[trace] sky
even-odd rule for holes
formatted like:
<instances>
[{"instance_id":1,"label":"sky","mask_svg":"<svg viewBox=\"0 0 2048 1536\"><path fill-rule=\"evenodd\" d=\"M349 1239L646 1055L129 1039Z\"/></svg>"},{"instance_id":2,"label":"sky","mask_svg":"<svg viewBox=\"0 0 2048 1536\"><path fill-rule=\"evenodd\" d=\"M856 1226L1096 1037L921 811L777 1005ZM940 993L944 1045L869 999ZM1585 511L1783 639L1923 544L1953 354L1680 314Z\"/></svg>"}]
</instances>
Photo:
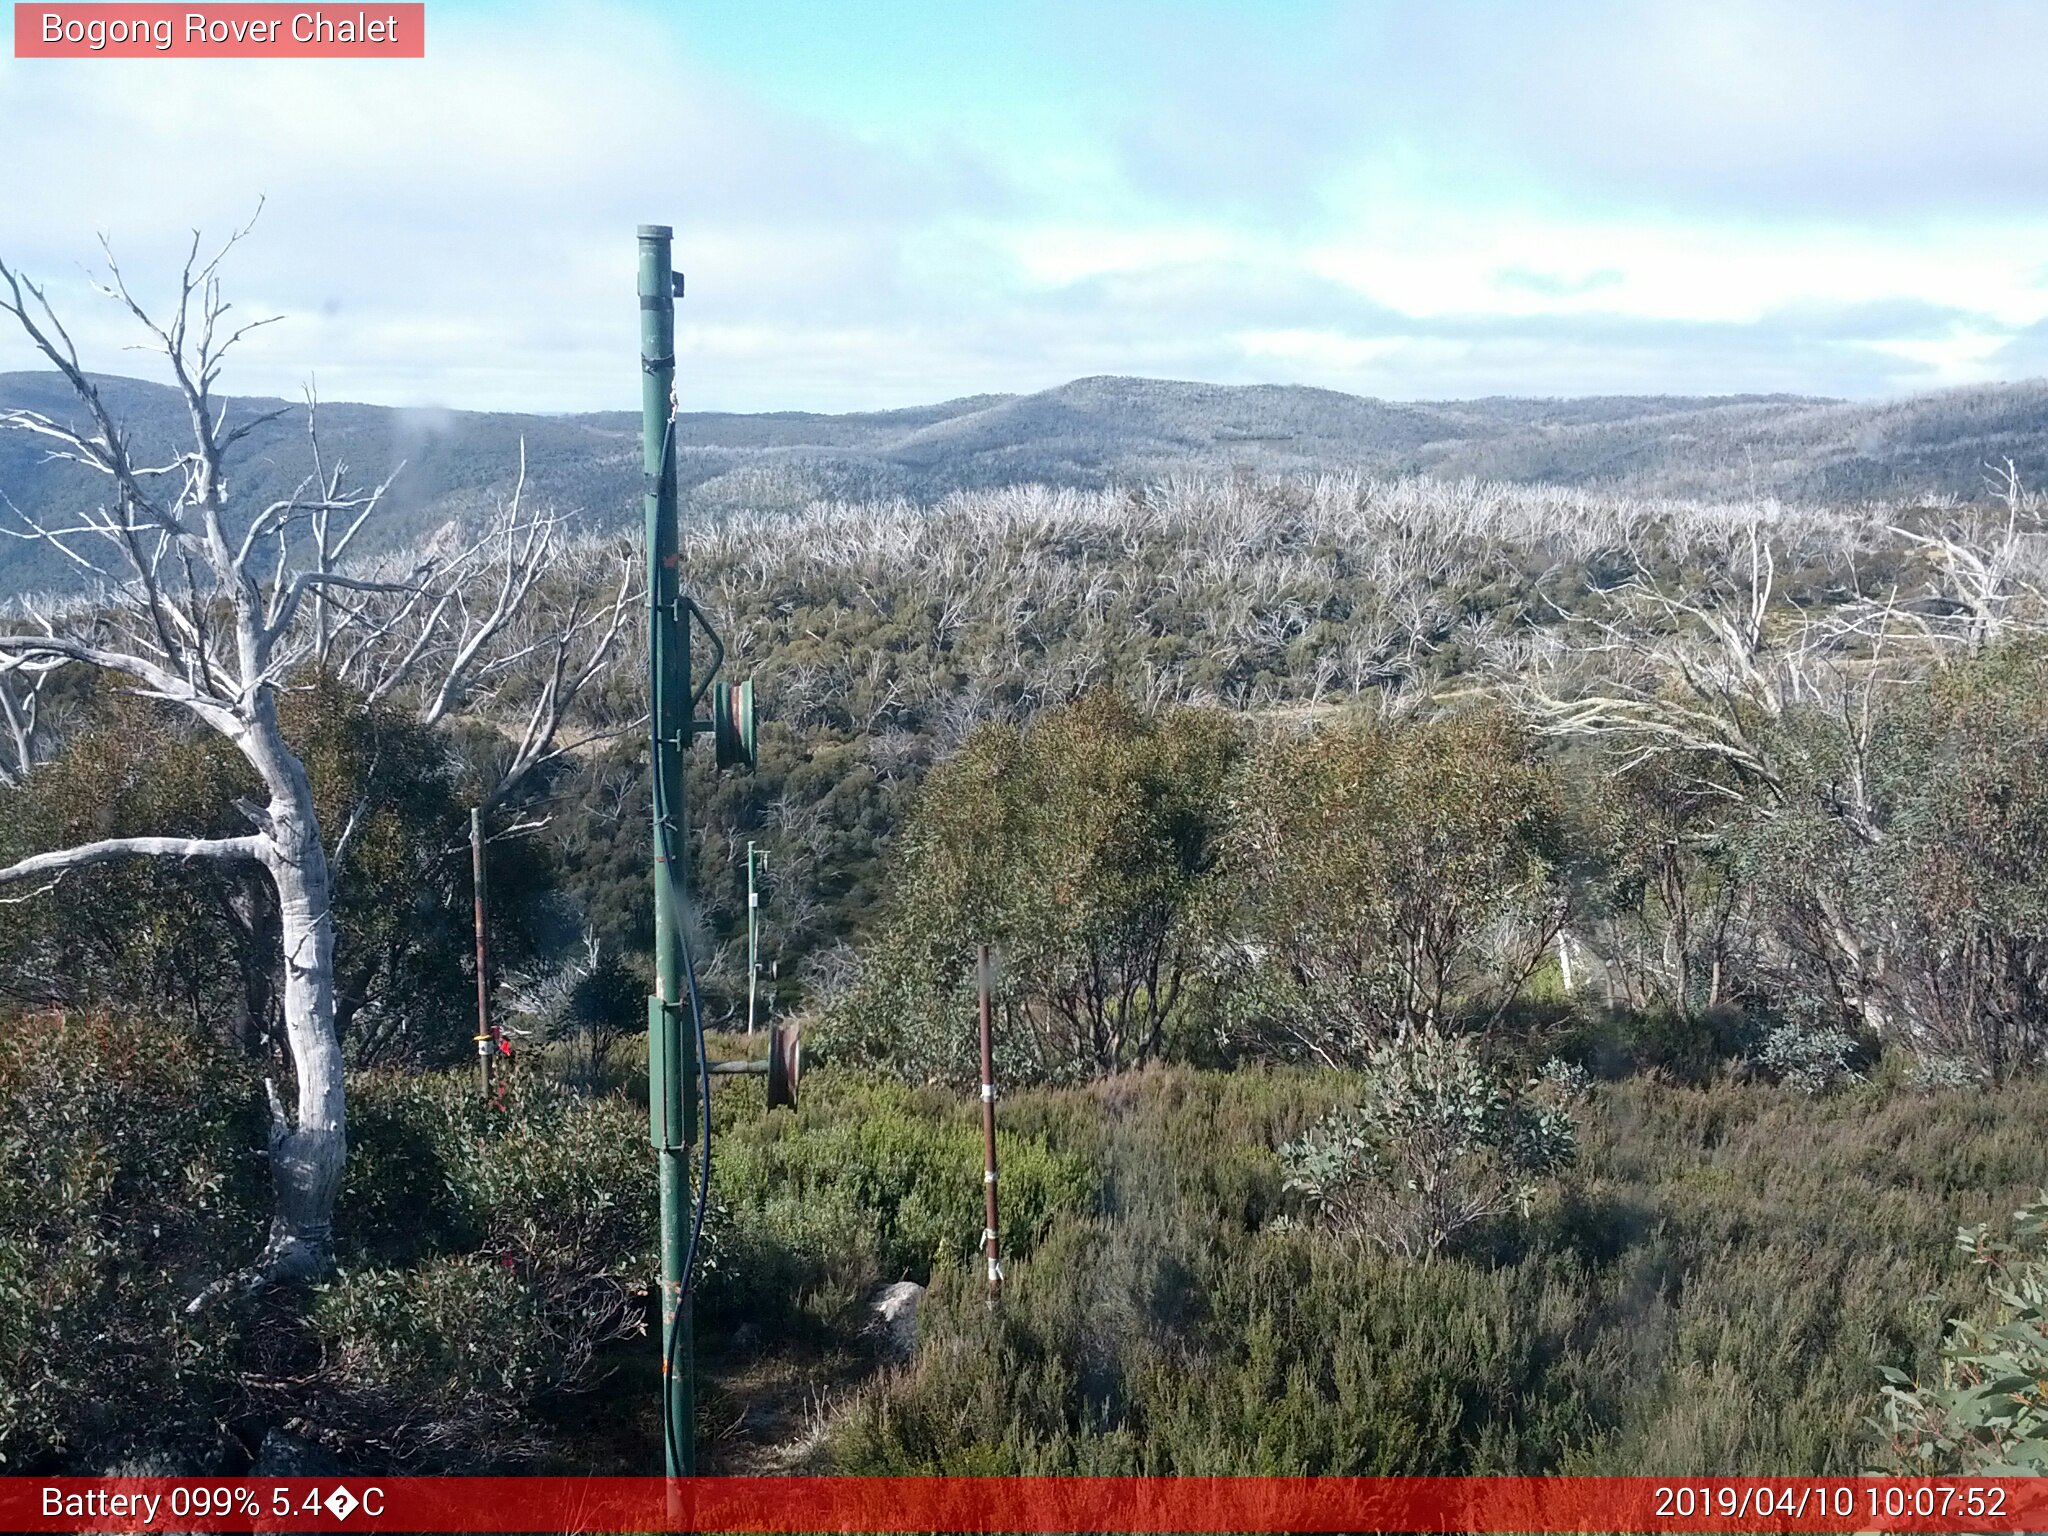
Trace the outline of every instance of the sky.
<instances>
[{"instance_id":1,"label":"sky","mask_svg":"<svg viewBox=\"0 0 2048 1536\"><path fill-rule=\"evenodd\" d=\"M414 406L570 411L637 405L634 227L671 223L689 287L678 316L682 400L690 409L843 411L1039 389L1093 373L1318 386L1389 398L1781 392L1867 398L2048 373L2048 122L2030 88L2048 54L2048 4L1726 1L1505 4L1250 0L771 0L525 5L430 0L424 60L0 60L0 256L44 282L94 368L150 374L131 325L92 286L103 235L144 299L164 292L195 226L214 241L263 210L226 271L237 314L285 317L246 340L224 380L229 390ZM0 332L0 372L34 361L18 337Z\"/></svg>"}]
</instances>

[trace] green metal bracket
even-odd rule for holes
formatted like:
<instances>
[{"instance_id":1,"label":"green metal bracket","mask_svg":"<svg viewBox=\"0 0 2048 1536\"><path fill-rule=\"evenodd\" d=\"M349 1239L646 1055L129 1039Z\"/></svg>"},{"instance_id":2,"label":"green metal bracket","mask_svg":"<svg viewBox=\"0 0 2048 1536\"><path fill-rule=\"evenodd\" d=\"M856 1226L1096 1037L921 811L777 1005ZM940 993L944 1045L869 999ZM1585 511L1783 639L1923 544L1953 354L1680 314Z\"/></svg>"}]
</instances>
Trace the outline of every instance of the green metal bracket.
<instances>
[{"instance_id":1,"label":"green metal bracket","mask_svg":"<svg viewBox=\"0 0 2048 1536\"><path fill-rule=\"evenodd\" d=\"M651 996L648 1000L648 1061L650 1144L659 1151L680 1152L695 1144L698 1095L685 1089L686 1081L694 1076L694 1043L685 1029L682 1010Z\"/></svg>"}]
</instances>

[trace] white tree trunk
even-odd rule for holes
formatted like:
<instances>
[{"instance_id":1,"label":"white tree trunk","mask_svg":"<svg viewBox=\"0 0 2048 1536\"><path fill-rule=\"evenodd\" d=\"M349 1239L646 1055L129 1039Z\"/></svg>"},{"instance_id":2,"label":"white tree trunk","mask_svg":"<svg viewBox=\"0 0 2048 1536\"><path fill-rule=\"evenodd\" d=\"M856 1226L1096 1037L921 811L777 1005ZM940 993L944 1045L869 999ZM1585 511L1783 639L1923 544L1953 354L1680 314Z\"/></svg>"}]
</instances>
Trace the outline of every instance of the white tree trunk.
<instances>
[{"instance_id":1,"label":"white tree trunk","mask_svg":"<svg viewBox=\"0 0 2048 1536\"><path fill-rule=\"evenodd\" d=\"M334 1027L331 923L326 859L315 836L304 840L294 852L281 849L267 862L279 895L285 963L283 1014L297 1088L296 1113L287 1121L275 1106L270 1149L276 1205L264 1262L277 1278L314 1277L328 1269L332 1253L331 1224L346 1148L342 1058Z\"/></svg>"},{"instance_id":2,"label":"white tree trunk","mask_svg":"<svg viewBox=\"0 0 2048 1536\"><path fill-rule=\"evenodd\" d=\"M273 1091L270 1154L275 1204L269 1239L256 1266L259 1281L318 1278L332 1266L332 1212L347 1152L343 1063L335 1028L331 881L310 785L302 764L285 743L266 699L243 751L262 773L272 794L260 858L276 887L280 910L283 968L283 1021L297 1089L295 1110L288 1115Z\"/></svg>"}]
</instances>

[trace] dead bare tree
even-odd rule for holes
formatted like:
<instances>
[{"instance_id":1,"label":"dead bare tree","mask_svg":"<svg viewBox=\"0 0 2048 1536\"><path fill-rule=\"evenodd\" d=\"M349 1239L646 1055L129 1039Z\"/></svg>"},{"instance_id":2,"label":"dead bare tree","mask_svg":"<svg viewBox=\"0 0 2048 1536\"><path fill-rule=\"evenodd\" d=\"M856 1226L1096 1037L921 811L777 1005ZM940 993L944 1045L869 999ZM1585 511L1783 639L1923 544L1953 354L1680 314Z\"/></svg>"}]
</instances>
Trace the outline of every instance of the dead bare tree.
<instances>
[{"instance_id":1,"label":"dead bare tree","mask_svg":"<svg viewBox=\"0 0 2048 1536\"><path fill-rule=\"evenodd\" d=\"M194 1310L216 1295L323 1275L332 1265L331 1215L347 1149L343 1062L336 1030L332 875L364 808L326 843L306 769L279 727L277 695L319 668L343 672L373 699L413 690L426 720L443 720L520 672L541 678L526 706L507 785L554 755L566 711L618 637L630 596L626 579L609 603L580 592L555 609L536 600L561 550L560 518L522 513L517 495L477 541L378 569L342 569L351 542L379 505L385 488L348 489L344 467L319 460L292 493L239 518L231 513L229 462L234 448L281 410L234 422L214 387L235 344L267 320L233 325L219 270L247 226L206 257L195 234L169 311L154 315L135 298L109 252L104 293L124 307L165 362L188 414L189 444L160 463L141 463L41 287L0 261L0 308L67 382L82 414L73 422L23 408L0 412L0 424L46 440L50 455L102 478L104 500L83 516L62 519L15 507L16 536L41 542L71 563L85 591L77 600L24 603L0 632L0 682L28 686L62 666L95 667L139 695L179 706L231 744L259 778L266 803L240 802L252 829L247 835L194 839L118 837L38 854L0 870L0 885L57 881L78 868L142 856L258 865L278 900L285 1044L297 1089L292 1109L267 1079L274 1206L268 1239L253 1262L195 1297ZM21 693L13 692L6 719L21 723ZM16 759L28 761L18 729Z\"/></svg>"},{"instance_id":2,"label":"dead bare tree","mask_svg":"<svg viewBox=\"0 0 2048 1536\"><path fill-rule=\"evenodd\" d=\"M1932 596L1960 611L1944 631L1970 654L1979 653L2008 630L2038 627L2042 593L2039 585L2044 537L2039 496L2026 490L2011 458L1987 469L1991 500L2003 513L1986 519L1980 512L1930 531L1893 527L1890 531L1916 548L1932 573ZM1929 634L1937 633L1936 627L1922 622Z\"/></svg>"},{"instance_id":3,"label":"dead bare tree","mask_svg":"<svg viewBox=\"0 0 2048 1536\"><path fill-rule=\"evenodd\" d=\"M1766 533L1754 523L1745 532L1747 577L1735 590L1699 598L1670 590L1649 577L1647 565L1615 594L1625 616L1598 621L1594 639L1551 658L1575 664L1597 656L1600 675L1582 687L1548 667L1513 680L1508 690L1517 707L1543 735L1609 740L1623 750L1622 768L1668 753L1719 764L1733 772L1700 780L1714 793L1775 798L1782 786L1765 737L1769 724L1781 716L1811 648L1811 634L1790 639L1772 621L1775 562Z\"/></svg>"},{"instance_id":4,"label":"dead bare tree","mask_svg":"<svg viewBox=\"0 0 2048 1536\"><path fill-rule=\"evenodd\" d=\"M16 787L26 778L37 758L39 748L41 695L48 673L32 672L22 675L0 671L0 724L5 726L5 742L0 744L0 787Z\"/></svg>"}]
</instances>

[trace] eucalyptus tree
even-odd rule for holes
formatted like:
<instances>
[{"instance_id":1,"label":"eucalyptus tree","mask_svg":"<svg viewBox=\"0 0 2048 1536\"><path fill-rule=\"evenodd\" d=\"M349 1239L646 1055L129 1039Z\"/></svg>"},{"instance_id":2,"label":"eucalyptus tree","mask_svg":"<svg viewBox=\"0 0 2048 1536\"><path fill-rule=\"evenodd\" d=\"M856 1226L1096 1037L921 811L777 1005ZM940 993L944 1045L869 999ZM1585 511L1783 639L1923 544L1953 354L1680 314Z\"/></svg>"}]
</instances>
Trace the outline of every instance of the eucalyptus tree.
<instances>
[{"instance_id":1,"label":"eucalyptus tree","mask_svg":"<svg viewBox=\"0 0 2048 1536\"><path fill-rule=\"evenodd\" d=\"M526 510L516 492L475 538L441 537L416 557L373 567L350 563L351 546L382 503L386 485L353 486L343 465L322 462L309 399L309 471L288 496L246 508L233 499L236 451L285 408L237 418L216 390L225 359L265 319L237 323L221 290L220 267L247 227L205 257L195 235L168 310L151 311L136 298L109 252L102 292L124 309L165 365L186 410L183 444L165 457L144 454L110 407L41 286L0 261L0 308L68 385L77 410L69 419L23 408L0 412L0 424L44 439L50 456L98 479L98 504L75 516L9 504L16 536L41 542L76 569L83 591L76 599L23 602L0 623L0 677L17 701L58 668L92 667L138 695L174 705L225 740L255 774L262 796L239 801L247 832L207 837L120 836L48 850L0 868L0 884L45 889L75 870L121 860L152 858L258 867L276 892L284 1037L296 1087L293 1105L266 1079L274 1207L268 1239L252 1263L193 1298L193 1308L224 1293L321 1275L332 1266L331 1216L347 1149L343 1064L335 1017L333 882L364 815L360 803L329 840L306 766L279 725L279 694L323 673L340 674L371 699L412 699L427 722L517 695L508 778L529 773L563 749L559 737L579 694L616 644L629 609L629 577L609 597L580 595L551 607L544 593L569 540L562 516ZM522 690L508 686L515 670L539 677Z\"/></svg>"}]
</instances>

